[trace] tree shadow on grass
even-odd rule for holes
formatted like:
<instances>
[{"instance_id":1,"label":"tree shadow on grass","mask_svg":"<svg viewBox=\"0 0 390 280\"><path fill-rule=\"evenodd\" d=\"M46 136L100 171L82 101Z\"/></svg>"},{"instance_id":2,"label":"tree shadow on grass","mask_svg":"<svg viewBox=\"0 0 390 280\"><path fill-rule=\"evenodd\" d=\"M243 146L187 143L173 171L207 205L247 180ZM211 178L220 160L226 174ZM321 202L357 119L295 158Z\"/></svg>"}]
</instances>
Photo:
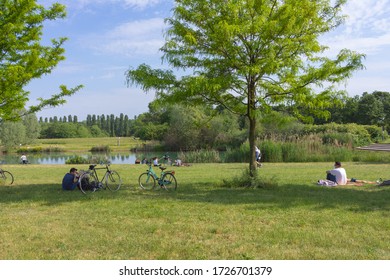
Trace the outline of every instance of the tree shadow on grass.
<instances>
[{"instance_id":1,"label":"tree shadow on grass","mask_svg":"<svg viewBox=\"0 0 390 280\"><path fill-rule=\"evenodd\" d=\"M298 206L300 207L305 206L320 210L341 207L357 212L384 211L390 211L390 186L386 187L369 186L359 187L335 187L331 188L314 185L285 184L270 188L259 189L239 188L218 188L212 189L192 188L188 186L187 190L176 197L180 200L224 204L237 204L250 205L255 208L273 208L286 209ZM186 189L186 186L181 187Z\"/></svg>"},{"instance_id":2,"label":"tree shadow on grass","mask_svg":"<svg viewBox=\"0 0 390 280\"><path fill-rule=\"evenodd\" d=\"M261 209L274 208L285 209L297 207L309 207L320 210L341 207L357 212L390 211L390 186L382 187L373 186L355 187L335 187L331 188L314 185L285 184L262 189L211 187L207 181L187 184L180 184L176 192L168 192L164 190L152 190L152 191L121 189L117 192L112 192L108 190L103 190L86 196L78 190L70 191L63 191L60 186L51 184L4 186L0 186L0 204L14 203L28 201L41 203L45 205L55 205L77 201L88 201L101 199L126 200L132 199L169 200L176 201L233 205L241 204L254 209Z\"/></svg>"},{"instance_id":3,"label":"tree shadow on grass","mask_svg":"<svg viewBox=\"0 0 390 280\"><path fill-rule=\"evenodd\" d=\"M50 184L35 184L31 185L4 186L0 187L0 202L1 204L22 202L26 201L35 202L40 202L46 205L53 205L77 201L77 200L84 201L92 199L94 194L88 195L84 195L80 190L76 189L72 191L65 191L61 189L61 186Z\"/></svg>"}]
</instances>

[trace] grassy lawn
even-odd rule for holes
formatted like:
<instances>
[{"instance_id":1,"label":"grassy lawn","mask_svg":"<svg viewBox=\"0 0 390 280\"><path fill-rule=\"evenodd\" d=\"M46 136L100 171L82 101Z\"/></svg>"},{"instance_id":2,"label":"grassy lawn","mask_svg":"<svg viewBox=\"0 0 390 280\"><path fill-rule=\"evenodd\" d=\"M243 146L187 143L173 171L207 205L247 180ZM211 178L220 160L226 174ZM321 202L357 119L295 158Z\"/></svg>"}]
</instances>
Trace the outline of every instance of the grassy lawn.
<instances>
[{"instance_id":1,"label":"grassy lawn","mask_svg":"<svg viewBox=\"0 0 390 280\"><path fill-rule=\"evenodd\" d=\"M112 152L125 151L130 151L130 149L141 145L145 143L143 141L135 139L132 137L101 137L99 138L77 138L55 139L38 139L36 145L31 145L32 147L36 146L40 146L43 148L57 147L62 149L65 151L70 151L74 152L77 151L89 151L92 147L105 146L109 146Z\"/></svg>"},{"instance_id":2,"label":"grassy lawn","mask_svg":"<svg viewBox=\"0 0 390 280\"><path fill-rule=\"evenodd\" d=\"M178 190L174 193L168 193L162 190L154 191L141 191L137 185L137 178L147 167L140 165L114 165L113 169L117 170L124 180L124 187L117 192L99 191L87 197L78 192L63 192L60 188L60 181L70 165L9 165L1 167L14 173L15 183L11 186L0 186L0 259L182 259L300 259L390 259L390 187L377 187L372 185L329 188L316 186L315 182L325 176L325 170L330 168L333 163L267 163L260 171L265 180L274 180L275 186L262 189L231 189L223 186L222 179L240 175L247 164L195 164L190 167L175 168L178 181ZM344 163L348 176L360 179L373 180L390 177L388 164ZM87 169L83 164L79 169Z\"/></svg>"}]
</instances>

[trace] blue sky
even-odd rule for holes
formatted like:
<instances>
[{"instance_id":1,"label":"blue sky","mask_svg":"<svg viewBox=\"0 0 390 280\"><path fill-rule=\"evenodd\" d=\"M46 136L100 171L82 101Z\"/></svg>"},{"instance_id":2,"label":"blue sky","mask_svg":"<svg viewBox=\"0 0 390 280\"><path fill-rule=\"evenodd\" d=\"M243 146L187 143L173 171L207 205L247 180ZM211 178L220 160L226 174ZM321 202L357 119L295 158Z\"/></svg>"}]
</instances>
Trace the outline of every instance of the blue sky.
<instances>
[{"instance_id":1,"label":"blue sky","mask_svg":"<svg viewBox=\"0 0 390 280\"><path fill-rule=\"evenodd\" d=\"M37 0L41 4L48 5L56 1L67 6L67 19L46 23L44 31L44 40L66 36L69 40L64 44L66 60L61 62L51 74L33 82L26 88L31 92L30 105L39 97L46 98L57 92L60 85L64 84L70 87L83 84L84 88L73 96L68 98L67 104L55 108L45 109L36 115L44 117L77 115L80 120L86 119L87 114L127 114L131 118L148 110L148 104L155 96L151 93L146 94L136 87L126 87L124 71L145 62L155 68L166 68L161 62L161 54L158 49L163 45L164 18L169 17L173 6L173 0ZM322 38L322 42L330 47L329 56L333 55L344 47L368 55L364 62L366 69L356 73L345 86L350 96L360 95L364 92L371 92L375 90L390 91L390 0L350 0L344 11L348 18L344 25Z\"/></svg>"}]
</instances>

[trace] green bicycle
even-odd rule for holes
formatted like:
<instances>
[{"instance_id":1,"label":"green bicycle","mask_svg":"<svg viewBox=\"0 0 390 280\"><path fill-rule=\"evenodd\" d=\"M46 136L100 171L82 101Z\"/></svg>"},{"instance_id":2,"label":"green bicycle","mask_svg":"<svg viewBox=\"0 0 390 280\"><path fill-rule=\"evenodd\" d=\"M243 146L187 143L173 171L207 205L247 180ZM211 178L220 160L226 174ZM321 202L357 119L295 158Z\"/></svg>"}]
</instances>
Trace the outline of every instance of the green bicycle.
<instances>
[{"instance_id":1,"label":"green bicycle","mask_svg":"<svg viewBox=\"0 0 390 280\"><path fill-rule=\"evenodd\" d=\"M8 171L4 170L0 168L0 185L9 185L13 184L14 180L13 174Z\"/></svg>"},{"instance_id":2,"label":"green bicycle","mask_svg":"<svg viewBox=\"0 0 390 280\"><path fill-rule=\"evenodd\" d=\"M165 171L167 167L158 166L161 171L161 172L160 176L157 175L153 169L152 164L151 162L147 163L148 167L149 166L148 170L140 175L138 180L140 188L147 190L151 190L156 188L156 181L160 187L166 190L171 191L175 191L177 188L177 181L175 177L175 171L171 170L172 171Z\"/></svg>"},{"instance_id":3,"label":"green bicycle","mask_svg":"<svg viewBox=\"0 0 390 280\"><path fill-rule=\"evenodd\" d=\"M106 164L105 167L96 168L96 164L89 166L89 170L82 174L78 180L79 188L82 193L87 194L94 192L100 189L105 189L107 188L112 191L117 191L121 187L122 181L119 174L115 171L110 169L110 164ZM104 175L100 181L97 171L95 171L99 169L105 169L106 171Z\"/></svg>"}]
</instances>

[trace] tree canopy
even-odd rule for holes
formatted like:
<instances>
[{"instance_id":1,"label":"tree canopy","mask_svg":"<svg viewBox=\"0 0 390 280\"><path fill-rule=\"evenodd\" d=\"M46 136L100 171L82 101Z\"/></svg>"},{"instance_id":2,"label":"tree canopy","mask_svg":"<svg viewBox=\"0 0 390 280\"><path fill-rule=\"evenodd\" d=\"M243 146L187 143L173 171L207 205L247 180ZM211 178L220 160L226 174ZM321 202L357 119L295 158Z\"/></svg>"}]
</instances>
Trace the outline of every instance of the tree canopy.
<instances>
[{"instance_id":1,"label":"tree canopy","mask_svg":"<svg viewBox=\"0 0 390 280\"><path fill-rule=\"evenodd\" d=\"M294 114L303 117L299 108L306 108L305 112L309 115L329 114L325 109L338 97L346 93L337 89L337 84L350 77L354 71L362 68L363 55L346 49L342 50L333 58L326 57L324 53L327 47L319 43L319 36L336 28L344 21L340 10L346 0L331 1L327 0L312 1L306 0L176 0L172 17L165 19L168 26L165 43L162 48L163 58L169 65L179 71L154 69L144 64L135 69L127 70L127 80L129 84L136 84L146 91L154 90L161 100L170 102L205 103L222 106L231 111L247 117L249 121L250 164L251 176L256 169L255 158L255 141L256 121L262 113L268 111L277 104L296 104ZM178 73L184 73L180 78Z\"/></svg>"},{"instance_id":2,"label":"tree canopy","mask_svg":"<svg viewBox=\"0 0 390 280\"><path fill-rule=\"evenodd\" d=\"M43 32L43 23L47 20L53 20L64 18L66 14L64 6L55 2L50 8L45 8L41 5L37 5L36 0L0 0L0 7L0 92L0 121L5 120L16 120L20 118L19 112L24 108L29 99L30 92L24 90L25 86L32 80L48 74L57 66L59 62L65 59L63 45L67 38L51 39L51 46L46 46L41 43ZM52 106L56 106L65 102L65 97L73 94L83 86L80 85L68 90L67 86L61 85L59 93L53 94L51 98L45 99L39 98L39 104L28 108L27 113L32 113L40 110L45 107Z\"/></svg>"}]
</instances>

